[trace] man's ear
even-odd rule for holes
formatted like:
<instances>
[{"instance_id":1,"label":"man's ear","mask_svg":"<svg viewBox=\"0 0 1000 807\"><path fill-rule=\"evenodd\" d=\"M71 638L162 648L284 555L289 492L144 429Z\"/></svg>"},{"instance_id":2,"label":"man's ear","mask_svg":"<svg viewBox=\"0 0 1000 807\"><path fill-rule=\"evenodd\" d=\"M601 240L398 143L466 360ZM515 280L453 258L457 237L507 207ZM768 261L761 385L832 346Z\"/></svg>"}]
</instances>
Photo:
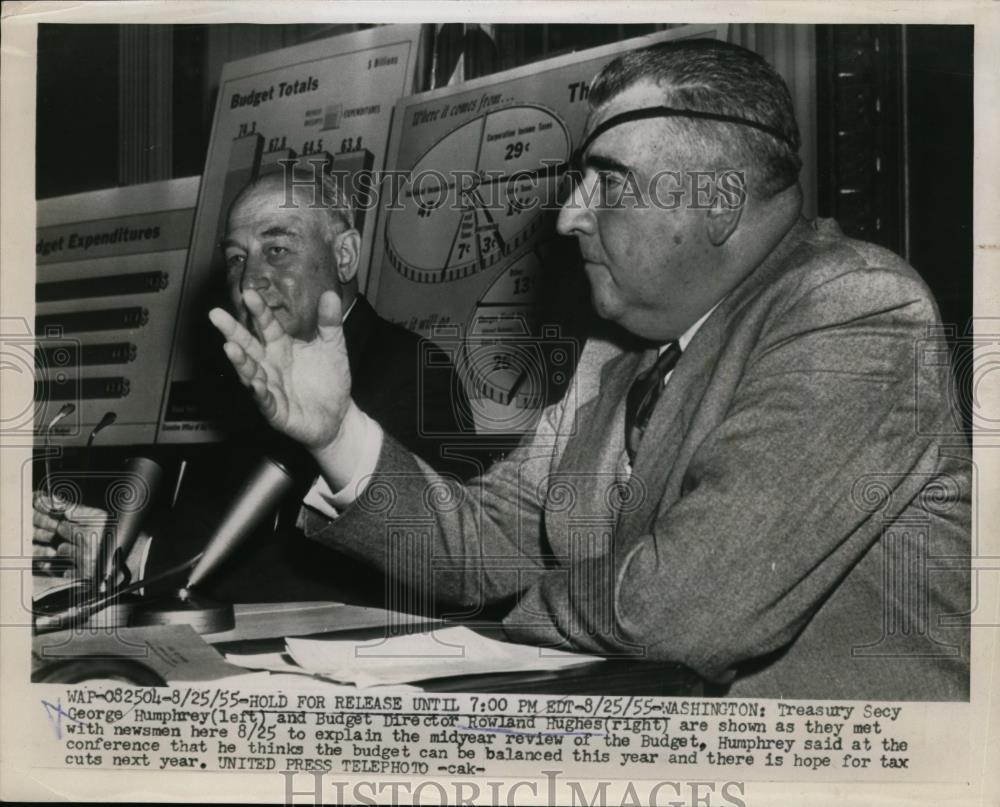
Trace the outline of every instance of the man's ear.
<instances>
[{"instance_id":1,"label":"man's ear","mask_svg":"<svg viewBox=\"0 0 1000 807\"><path fill-rule=\"evenodd\" d=\"M744 205L743 203L732 205L723 194L718 194L711 208L706 211L706 229L709 240L715 246L722 246L732 235L736 230L740 221Z\"/></svg>"},{"instance_id":2,"label":"man's ear","mask_svg":"<svg viewBox=\"0 0 1000 807\"><path fill-rule=\"evenodd\" d=\"M337 234L334 238L334 255L336 262L338 279L341 284L346 284L356 276L359 267L360 249L360 235L357 230L352 228Z\"/></svg>"}]
</instances>

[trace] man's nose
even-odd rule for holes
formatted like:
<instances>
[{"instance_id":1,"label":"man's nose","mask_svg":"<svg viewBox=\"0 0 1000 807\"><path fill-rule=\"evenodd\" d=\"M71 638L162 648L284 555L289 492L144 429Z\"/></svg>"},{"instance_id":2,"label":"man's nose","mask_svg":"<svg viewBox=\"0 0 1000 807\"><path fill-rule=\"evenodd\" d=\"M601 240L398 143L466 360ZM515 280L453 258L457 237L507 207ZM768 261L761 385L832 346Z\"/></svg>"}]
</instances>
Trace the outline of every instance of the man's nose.
<instances>
[{"instance_id":1,"label":"man's nose","mask_svg":"<svg viewBox=\"0 0 1000 807\"><path fill-rule=\"evenodd\" d=\"M584 186L585 180L581 179L573 184L569 196L561 207L557 222L557 231L564 236L578 236L593 233L595 225L594 214L588 203L594 195Z\"/></svg>"},{"instance_id":2,"label":"man's nose","mask_svg":"<svg viewBox=\"0 0 1000 807\"><path fill-rule=\"evenodd\" d=\"M249 255L246 260L243 276L241 282L241 291L252 289L256 291L263 291L270 287L272 281L271 272L271 268L267 261L258 256Z\"/></svg>"}]
</instances>

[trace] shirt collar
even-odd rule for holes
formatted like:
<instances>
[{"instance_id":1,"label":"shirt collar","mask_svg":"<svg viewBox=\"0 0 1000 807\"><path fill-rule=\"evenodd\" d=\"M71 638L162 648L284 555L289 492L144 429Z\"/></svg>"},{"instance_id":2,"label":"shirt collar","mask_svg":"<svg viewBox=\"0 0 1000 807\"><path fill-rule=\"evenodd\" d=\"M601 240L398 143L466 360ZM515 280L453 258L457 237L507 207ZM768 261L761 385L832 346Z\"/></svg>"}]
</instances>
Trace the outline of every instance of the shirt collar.
<instances>
[{"instance_id":1,"label":"shirt collar","mask_svg":"<svg viewBox=\"0 0 1000 807\"><path fill-rule=\"evenodd\" d=\"M691 326L682 334L678 340L680 349L684 351L695 335L709 317L721 303L722 299L714 305ZM664 345L659 348L661 355L668 345Z\"/></svg>"},{"instance_id":2,"label":"shirt collar","mask_svg":"<svg viewBox=\"0 0 1000 807\"><path fill-rule=\"evenodd\" d=\"M358 297L356 294L348 308L342 315L342 323L345 322L357 303Z\"/></svg>"}]
</instances>

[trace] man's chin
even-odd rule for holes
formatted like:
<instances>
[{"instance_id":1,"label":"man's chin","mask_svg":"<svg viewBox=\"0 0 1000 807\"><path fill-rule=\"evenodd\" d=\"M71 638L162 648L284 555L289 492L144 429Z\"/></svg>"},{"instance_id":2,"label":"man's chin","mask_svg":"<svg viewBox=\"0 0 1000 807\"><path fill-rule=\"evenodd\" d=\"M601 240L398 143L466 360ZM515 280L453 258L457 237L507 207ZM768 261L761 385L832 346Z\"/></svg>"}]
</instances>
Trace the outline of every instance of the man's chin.
<instances>
[{"instance_id":1,"label":"man's chin","mask_svg":"<svg viewBox=\"0 0 1000 807\"><path fill-rule=\"evenodd\" d=\"M602 319L613 322L618 322L622 314L621 307L603 295L592 292L591 299L592 307L597 315Z\"/></svg>"}]
</instances>

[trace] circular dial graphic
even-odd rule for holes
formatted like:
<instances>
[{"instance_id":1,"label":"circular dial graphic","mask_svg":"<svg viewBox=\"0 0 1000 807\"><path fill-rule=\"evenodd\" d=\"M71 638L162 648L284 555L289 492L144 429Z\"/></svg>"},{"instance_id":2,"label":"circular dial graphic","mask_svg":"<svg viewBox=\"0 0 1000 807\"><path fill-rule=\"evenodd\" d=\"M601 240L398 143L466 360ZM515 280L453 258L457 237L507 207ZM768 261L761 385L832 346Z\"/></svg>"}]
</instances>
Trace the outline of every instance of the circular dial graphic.
<instances>
[{"instance_id":1,"label":"circular dial graphic","mask_svg":"<svg viewBox=\"0 0 1000 807\"><path fill-rule=\"evenodd\" d=\"M538 321L538 275L545 262L541 252L536 248L514 261L497 278L478 302L469 321L463 349L463 368L471 379L476 396L504 407L512 406L520 410L537 409L544 405L552 387L563 388L571 373L573 352L556 328L541 326ZM532 419L507 411L499 414L508 427L532 426Z\"/></svg>"},{"instance_id":2,"label":"circular dial graphic","mask_svg":"<svg viewBox=\"0 0 1000 807\"><path fill-rule=\"evenodd\" d=\"M529 250L542 225L541 206L554 196L554 184L570 155L570 137L560 119L538 105L518 105L483 114L454 129L424 153L411 170L409 181L399 194L387 220L386 245L389 263L407 279L420 283L452 282L495 267Z\"/></svg>"},{"instance_id":3,"label":"circular dial graphic","mask_svg":"<svg viewBox=\"0 0 1000 807\"><path fill-rule=\"evenodd\" d=\"M543 266L541 248L554 230L550 207L571 151L571 138L561 119L547 108L534 104L519 104L488 112L460 125L441 138L419 158L389 212L386 229L386 252L390 265L405 278L419 284L451 283L482 273L489 278L487 287L479 283L474 306L466 323L459 367L469 386L478 424L493 431L518 432L529 428L550 384L564 382L572 368L566 365L572 352L563 348L557 334L541 333L538 321L539 274Z\"/></svg>"}]
</instances>

